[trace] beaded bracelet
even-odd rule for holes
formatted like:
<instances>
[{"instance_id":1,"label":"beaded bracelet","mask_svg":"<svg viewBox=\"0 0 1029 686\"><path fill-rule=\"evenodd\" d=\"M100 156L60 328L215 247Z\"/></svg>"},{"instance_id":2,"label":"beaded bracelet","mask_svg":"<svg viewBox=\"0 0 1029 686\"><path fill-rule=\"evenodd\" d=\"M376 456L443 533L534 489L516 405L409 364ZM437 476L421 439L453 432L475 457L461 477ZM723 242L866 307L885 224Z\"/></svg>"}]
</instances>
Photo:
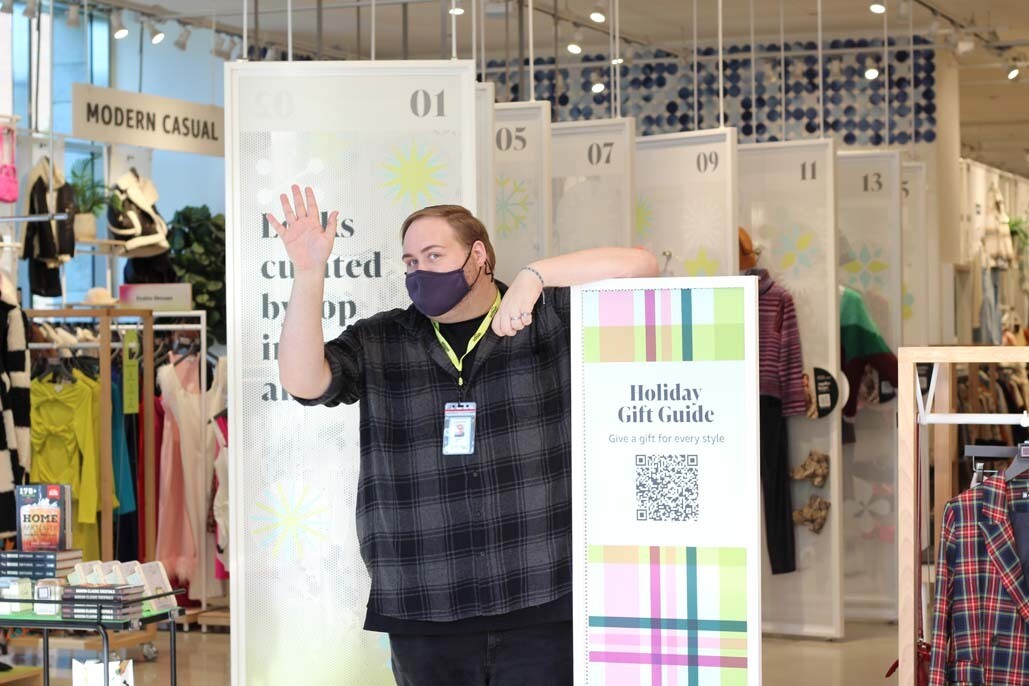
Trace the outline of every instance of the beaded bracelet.
<instances>
[{"instance_id":1,"label":"beaded bracelet","mask_svg":"<svg viewBox=\"0 0 1029 686\"><path fill-rule=\"evenodd\" d=\"M544 280L542 276L537 270L530 266L524 266L521 271L529 271L535 275L539 280L543 289L545 289L545 284ZM546 305L545 291L541 291L542 299L543 304Z\"/></svg>"}]
</instances>

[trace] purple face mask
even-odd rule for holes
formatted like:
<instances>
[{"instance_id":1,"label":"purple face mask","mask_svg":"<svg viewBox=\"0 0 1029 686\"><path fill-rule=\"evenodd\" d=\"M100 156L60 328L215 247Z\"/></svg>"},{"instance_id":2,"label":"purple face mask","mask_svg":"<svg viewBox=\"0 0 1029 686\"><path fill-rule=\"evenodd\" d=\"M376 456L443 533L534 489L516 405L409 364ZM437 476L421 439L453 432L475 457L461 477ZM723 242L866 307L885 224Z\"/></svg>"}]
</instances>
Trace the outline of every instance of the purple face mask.
<instances>
[{"instance_id":1,"label":"purple face mask","mask_svg":"<svg viewBox=\"0 0 1029 686\"><path fill-rule=\"evenodd\" d=\"M443 314L454 308L467 295L478 278L478 273L471 285L467 283L464 276L464 267L470 258L472 251L470 250L461 268L446 272L438 272L419 270L406 274L406 285L409 295L415 307L423 314L429 317L435 317Z\"/></svg>"}]
</instances>

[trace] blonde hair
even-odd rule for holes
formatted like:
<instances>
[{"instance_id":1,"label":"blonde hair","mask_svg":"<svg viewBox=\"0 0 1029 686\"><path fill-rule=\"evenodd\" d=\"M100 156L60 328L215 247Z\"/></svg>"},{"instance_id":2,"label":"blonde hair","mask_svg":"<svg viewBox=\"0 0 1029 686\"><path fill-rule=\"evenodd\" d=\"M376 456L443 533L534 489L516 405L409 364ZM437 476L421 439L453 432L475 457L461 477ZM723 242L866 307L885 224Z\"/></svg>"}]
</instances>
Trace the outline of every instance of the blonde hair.
<instances>
[{"instance_id":1,"label":"blonde hair","mask_svg":"<svg viewBox=\"0 0 1029 686\"><path fill-rule=\"evenodd\" d=\"M485 226L463 206L455 205L436 205L426 207L416 211L407 217L403 223L401 231L401 237L403 241L410 227L416 220L427 217L437 217L446 220L453 230L458 239L466 248L470 249L476 241L481 241L486 247L488 267L487 273L492 273L496 263L495 252Z\"/></svg>"}]
</instances>

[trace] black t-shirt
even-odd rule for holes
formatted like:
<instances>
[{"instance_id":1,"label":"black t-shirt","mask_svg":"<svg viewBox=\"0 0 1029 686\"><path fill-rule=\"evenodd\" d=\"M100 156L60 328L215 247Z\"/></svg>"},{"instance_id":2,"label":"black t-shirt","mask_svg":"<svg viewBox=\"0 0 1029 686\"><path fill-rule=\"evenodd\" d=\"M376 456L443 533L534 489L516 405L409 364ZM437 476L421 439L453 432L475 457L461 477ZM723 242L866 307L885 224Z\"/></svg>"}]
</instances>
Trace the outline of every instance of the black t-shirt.
<instances>
[{"instance_id":1,"label":"black t-shirt","mask_svg":"<svg viewBox=\"0 0 1029 686\"><path fill-rule=\"evenodd\" d=\"M401 635L444 635L507 630L537 625L572 620L572 597L570 593L543 605L521 609L500 615L472 617L450 622L437 622L399 619L377 614L369 610L366 615L365 630ZM440 333L450 345L459 359L465 354L469 342L484 320L485 315L467 321L439 325ZM475 353L474 348L464 359L462 365L465 370L470 369Z\"/></svg>"}]
</instances>

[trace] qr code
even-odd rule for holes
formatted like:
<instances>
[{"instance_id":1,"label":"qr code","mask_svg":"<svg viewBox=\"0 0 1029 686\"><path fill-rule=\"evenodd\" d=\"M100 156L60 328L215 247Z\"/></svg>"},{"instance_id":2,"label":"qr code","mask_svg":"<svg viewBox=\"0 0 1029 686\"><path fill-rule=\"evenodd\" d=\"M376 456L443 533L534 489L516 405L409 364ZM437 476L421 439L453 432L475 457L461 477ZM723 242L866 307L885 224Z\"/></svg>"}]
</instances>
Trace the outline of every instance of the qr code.
<instances>
[{"instance_id":1,"label":"qr code","mask_svg":"<svg viewBox=\"0 0 1029 686\"><path fill-rule=\"evenodd\" d=\"M818 394L818 404L819 408L824 409L828 409L831 405L831 395L826 393Z\"/></svg>"},{"instance_id":2,"label":"qr code","mask_svg":"<svg viewBox=\"0 0 1029 686\"><path fill-rule=\"evenodd\" d=\"M675 521L690 522L697 521L699 516L699 459L697 455L672 454L668 455L636 455L636 504L638 521Z\"/></svg>"}]
</instances>

